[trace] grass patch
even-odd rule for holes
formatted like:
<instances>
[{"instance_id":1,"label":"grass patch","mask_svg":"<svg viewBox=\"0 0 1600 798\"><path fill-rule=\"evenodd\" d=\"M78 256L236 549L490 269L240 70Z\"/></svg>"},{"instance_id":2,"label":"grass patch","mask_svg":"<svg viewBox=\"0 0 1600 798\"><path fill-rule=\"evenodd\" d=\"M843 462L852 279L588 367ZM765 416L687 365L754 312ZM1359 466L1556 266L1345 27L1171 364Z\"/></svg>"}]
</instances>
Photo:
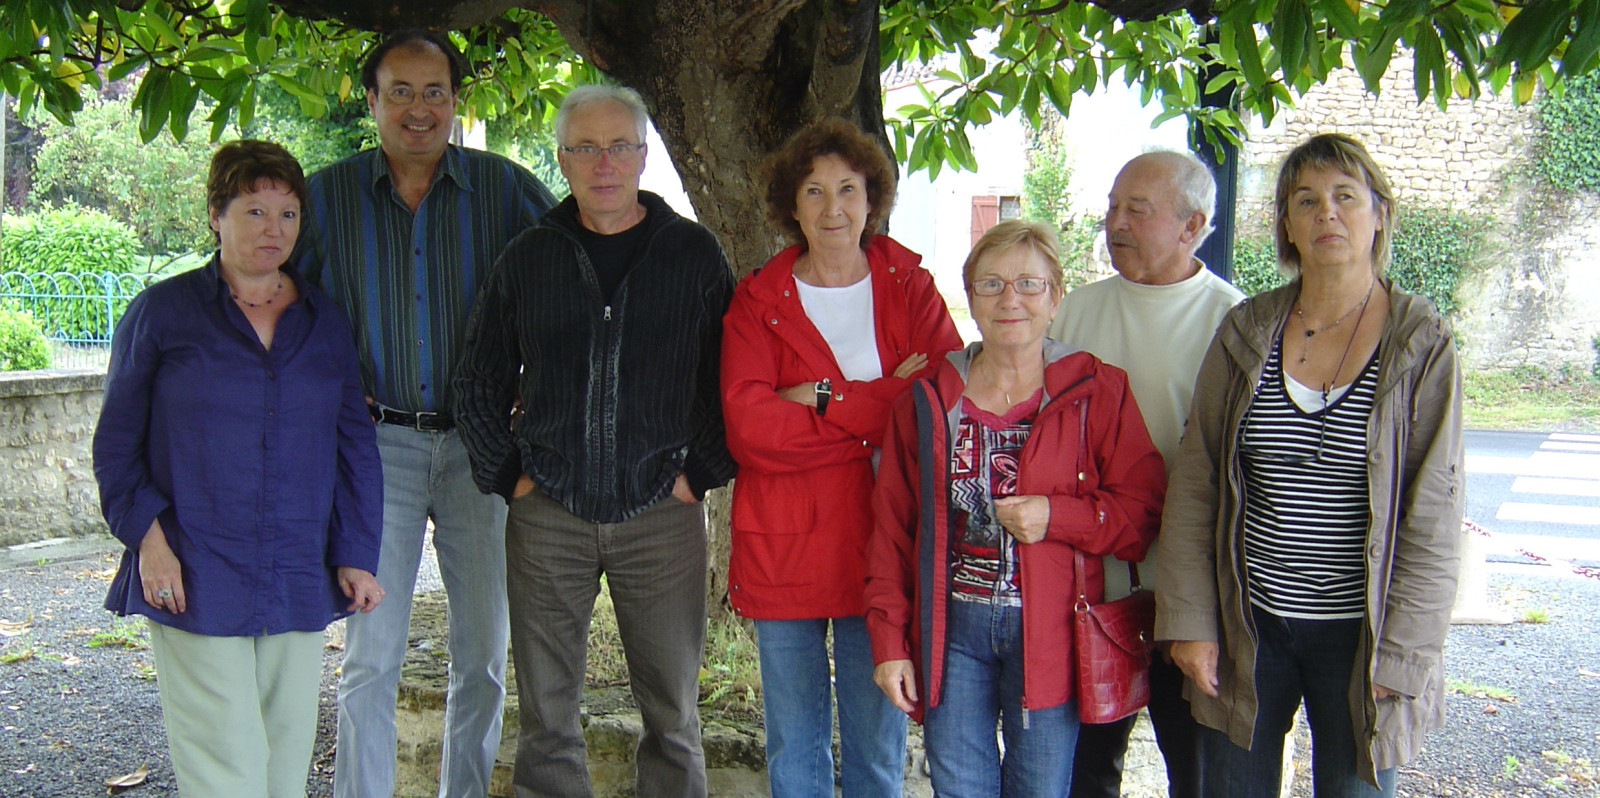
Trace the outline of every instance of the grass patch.
<instances>
[{"instance_id":1,"label":"grass patch","mask_svg":"<svg viewBox=\"0 0 1600 798\"><path fill-rule=\"evenodd\" d=\"M1550 622L1550 614L1547 608L1541 607L1530 607L1521 612L1518 618L1520 623L1541 624Z\"/></svg>"},{"instance_id":2,"label":"grass patch","mask_svg":"<svg viewBox=\"0 0 1600 798\"><path fill-rule=\"evenodd\" d=\"M1463 403L1464 425L1470 428L1489 429L1556 431L1600 431L1600 380L1580 375L1556 377L1535 368L1525 368L1509 372L1468 372L1463 375Z\"/></svg>"},{"instance_id":3,"label":"grass patch","mask_svg":"<svg viewBox=\"0 0 1600 798\"><path fill-rule=\"evenodd\" d=\"M148 649L148 630L145 624L132 616L115 618L112 627L109 631L95 632L86 643L90 648L111 647L132 650Z\"/></svg>"},{"instance_id":4,"label":"grass patch","mask_svg":"<svg viewBox=\"0 0 1600 798\"><path fill-rule=\"evenodd\" d=\"M759 656L752 628L734 618L712 619L708 624L705 655L700 677L700 704L721 714L754 717L760 716L762 709L760 687Z\"/></svg>"},{"instance_id":5,"label":"grass patch","mask_svg":"<svg viewBox=\"0 0 1600 798\"><path fill-rule=\"evenodd\" d=\"M1491 686L1476 684L1453 678L1447 678L1447 691L1453 693L1471 697L1491 699L1513 704L1517 700L1517 696L1507 689Z\"/></svg>"},{"instance_id":6,"label":"grass patch","mask_svg":"<svg viewBox=\"0 0 1600 798\"><path fill-rule=\"evenodd\" d=\"M740 717L758 717L761 709L759 663L753 629L749 629L736 618L716 617L708 622L703 662L699 680L701 706L715 713ZM625 686L629 681L628 669L609 590L602 577L602 588L596 600L589 633L585 687L597 689Z\"/></svg>"}]
</instances>

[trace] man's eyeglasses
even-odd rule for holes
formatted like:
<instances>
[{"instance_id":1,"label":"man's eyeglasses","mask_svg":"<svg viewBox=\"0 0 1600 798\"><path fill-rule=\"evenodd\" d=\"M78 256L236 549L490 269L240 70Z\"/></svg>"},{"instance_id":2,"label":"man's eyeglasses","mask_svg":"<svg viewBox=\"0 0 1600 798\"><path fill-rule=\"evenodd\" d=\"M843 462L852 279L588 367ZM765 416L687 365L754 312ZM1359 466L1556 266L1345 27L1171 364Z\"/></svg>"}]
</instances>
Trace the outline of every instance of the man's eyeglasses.
<instances>
[{"instance_id":1,"label":"man's eyeglasses","mask_svg":"<svg viewBox=\"0 0 1600 798\"><path fill-rule=\"evenodd\" d=\"M979 296L999 296L1008 285L1019 295L1029 296L1042 294L1049 289L1050 284L1047 279L1040 277L1023 276L1014 280L1005 280L997 278L987 278L973 281L971 288L973 294Z\"/></svg>"},{"instance_id":2,"label":"man's eyeglasses","mask_svg":"<svg viewBox=\"0 0 1600 798\"><path fill-rule=\"evenodd\" d=\"M419 95L425 104L435 106L444 104L452 97L452 92L444 88L436 86L429 86L418 92L410 86L400 85L391 88L382 95L389 104L400 106L408 106L414 103Z\"/></svg>"},{"instance_id":3,"label":"man's eyeglasses","mask_svg":"<svg viewBox=\"0 0 1600 798\"><path fill-rule=\"evenodd\" d=\"M614 162L631 162L645 148L645 144L618 143L605 147L595 145L585 144L574 146L560 146L560 150L566 153L579 163L588 164L597 162L603 154L608 154Z\"/></svg>"}]
</instances>

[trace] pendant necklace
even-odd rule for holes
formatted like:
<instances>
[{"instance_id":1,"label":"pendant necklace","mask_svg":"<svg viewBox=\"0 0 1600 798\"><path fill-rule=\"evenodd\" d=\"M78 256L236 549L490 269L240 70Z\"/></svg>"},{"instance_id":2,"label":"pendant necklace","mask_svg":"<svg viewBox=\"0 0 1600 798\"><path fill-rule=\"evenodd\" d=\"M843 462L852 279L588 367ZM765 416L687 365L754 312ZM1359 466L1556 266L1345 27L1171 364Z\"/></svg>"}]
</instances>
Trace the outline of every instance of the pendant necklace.
<instances>
[{"instance_id":1,"label":"pendant necklace","mask_svg":"<svg viewBox=\"0 0 1600 798\"><path fill-rule=\"evenodd\" d=\"M277 288L271 297L260 303L256 303L244 299L230 287L230 296L235 300L251 308L260 308L271 305L281 294L284 284L282 271L278 272Z\"/></svg>"},{"instance_id":2,"label":"pendant necklace","mask_svg":"<svg viewBox=\"0 0 1600 798\"><path fill-rule=\"evenodd\" d=\"M1323 385L1321 393L1322 403L1322 409L1326 410L1330 393L1342 370L1349 352L1353 345L1354 339L1359 330L1359 326L1364 316L1364 312L1368 301L1363 300L1359 307L1361 311L1357 318L1356 326L1349 338L1340 358L1333 377ZM1368 295L1370 299L1371 289L1370 285Z\"/></svg>"},{"instance_id":3,"label":"pendant necklace","mask_svg":"<svg viewBox=\"0 0 1600 798\"><path fill-rule=\"evenodd\" d=\"M1330 331L1337 327L1346 319L1367 307L1375 285L1375 278L1370 284L1364 298L1343 315L1319 331L1309 327L1304 320L1302 306L1297 302L1295 311L1304 331L1304 346L1299 362L1303 364L1308 360L1310 340L1316 333ZM1349 347L1347 343L1346 354Z\"/></svg>"}]
</instances>

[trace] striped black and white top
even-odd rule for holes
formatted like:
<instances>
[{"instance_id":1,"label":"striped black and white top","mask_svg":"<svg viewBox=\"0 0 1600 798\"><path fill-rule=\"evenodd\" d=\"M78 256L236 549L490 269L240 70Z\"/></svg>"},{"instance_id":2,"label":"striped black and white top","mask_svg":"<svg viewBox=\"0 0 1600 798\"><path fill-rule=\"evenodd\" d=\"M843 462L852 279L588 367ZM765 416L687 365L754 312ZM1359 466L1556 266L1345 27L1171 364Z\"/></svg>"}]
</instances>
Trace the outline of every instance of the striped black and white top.
<instances>
[{"instance_id":1,"label":"striped black and white top","mask_svg":"<svg viewBox=\"0 0 1600 798\"><path fill-rule=\"evenodd\" d=\"M1363 551L1370 521L1367 466L1367 429L1373 405L1378 369L1376 353L1351 385L1326 394L1289 382L1282 368L1281 341L1274 344L1240 434L1245 489L1244 513L1247 586L1251 603L1279 616L1315 619L1361 618L1364 612L1365 560Z\"/></svg>"}]
</instances>

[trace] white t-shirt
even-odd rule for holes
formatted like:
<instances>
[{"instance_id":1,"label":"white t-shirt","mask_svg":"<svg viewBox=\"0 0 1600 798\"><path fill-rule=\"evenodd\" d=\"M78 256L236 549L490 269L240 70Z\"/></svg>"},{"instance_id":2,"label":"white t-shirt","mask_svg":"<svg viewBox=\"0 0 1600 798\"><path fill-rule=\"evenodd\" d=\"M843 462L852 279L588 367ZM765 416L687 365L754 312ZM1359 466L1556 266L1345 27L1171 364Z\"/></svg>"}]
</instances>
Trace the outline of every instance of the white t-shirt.
<instances>
[{"instance_id":1,"label":"white t-shirt","mask_svg":"<svg viewBox=\"0 0 1600 798\"><path fill-rule=\"evenodd\" d=\"M800 299L807 316L828 344L845 378L852 381L866 381L881 378L883 374L876 339L870 274L853 285L837 287L814 286L796 278Z\"/></svg>"},{"instance_id":2,"label":"white t-shirt","mask_svg":"<svg viewBox=\"0 0 1600 798\"><path fill-rule=\"evenodd\" d=\"M1117 275L1077 288L1065 296L1052 323L1049 335L1125 370L1154 445L1161 452L1170 474L1194 390L1194 384L1204 355L1222 318L1245 295L1202 265L1197 274L1177 283L1156 286L1135 283ZM1107 599L1127 594L1127 568L1108 559L1106 565ZM1149 577L1154 574L1154 547L1140 570L1142 584L1150 588Z\"/></svg>"}]
</instances>

